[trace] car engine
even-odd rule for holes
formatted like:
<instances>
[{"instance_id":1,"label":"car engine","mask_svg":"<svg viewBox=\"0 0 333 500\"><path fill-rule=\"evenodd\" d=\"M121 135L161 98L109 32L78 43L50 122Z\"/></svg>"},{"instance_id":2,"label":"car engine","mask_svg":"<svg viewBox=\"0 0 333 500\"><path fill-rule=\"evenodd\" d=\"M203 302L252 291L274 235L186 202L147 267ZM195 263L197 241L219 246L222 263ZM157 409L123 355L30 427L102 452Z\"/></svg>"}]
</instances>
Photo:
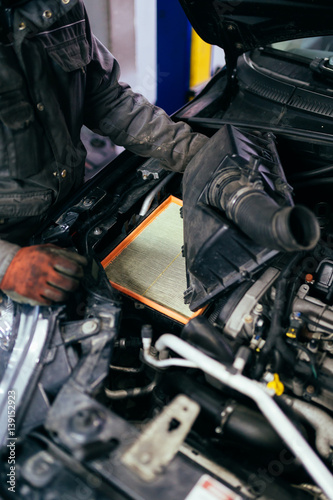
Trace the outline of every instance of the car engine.
<instances>
[{"instance_id":1,"label":"car engine","mask_svg":"<svg viewBox=\"0 0 333 500\"><path fill-rule=\"evenodd\" d=\"M286 138L272 132L225 124L216 131L204 130L210 137L206 147L194 158L183 176L166 172L155 160L145 160L125 152L112 163L112 170L96 175L70 204L35 236L35 242L52 243L75 249L89 258L89 270L80 289L65 306L39 308L16 304L2 296L0 323L1 389L0 414L2 451L1 484L9 486L13 470L16 475L16 498L49 500L62 498L95 499L177 499L218 498L273 499L333 498L333 233L330 188L333 165L313 166L313 155L285 168ZM16 413L14 427L9 427L7 396L11 390ZM333 158L332 146L313 144L317 156ZM15 470L10 468L8 452L15 443ZM15 428L15 442L7 433ZM176 261L182 266L171 272ZM143 248L135 246L141 237ZM7 488L4 497L13 498ZM175 258L171 241L175 238Z\"/></svg>"}]
</instances>

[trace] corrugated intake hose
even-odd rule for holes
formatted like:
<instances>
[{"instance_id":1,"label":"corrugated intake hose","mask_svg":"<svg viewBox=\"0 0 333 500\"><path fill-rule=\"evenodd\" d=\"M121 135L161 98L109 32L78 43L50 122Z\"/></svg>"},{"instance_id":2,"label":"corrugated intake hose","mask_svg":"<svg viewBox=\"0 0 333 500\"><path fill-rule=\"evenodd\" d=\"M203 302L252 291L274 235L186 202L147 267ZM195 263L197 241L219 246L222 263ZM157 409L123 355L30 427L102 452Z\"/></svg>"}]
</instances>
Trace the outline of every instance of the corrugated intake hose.
<instances>
[{"instance_id":1,"label":"corrugated intake hose","mask_svg":"<svg viewBox=\"0 0 333 500\"><path fill-rule=\"evenodd\" d=\"M211 182L206 192L206 199L209 204L224 211L228 217L246 234L257 243L266 247L289 252L313 249L318 242L320 235L320 227L315 215L307 208L300 205L281 207L264 191L261 182L250 182L240 168L227 168L220 172Z\"/></svg>"}]
</instances>

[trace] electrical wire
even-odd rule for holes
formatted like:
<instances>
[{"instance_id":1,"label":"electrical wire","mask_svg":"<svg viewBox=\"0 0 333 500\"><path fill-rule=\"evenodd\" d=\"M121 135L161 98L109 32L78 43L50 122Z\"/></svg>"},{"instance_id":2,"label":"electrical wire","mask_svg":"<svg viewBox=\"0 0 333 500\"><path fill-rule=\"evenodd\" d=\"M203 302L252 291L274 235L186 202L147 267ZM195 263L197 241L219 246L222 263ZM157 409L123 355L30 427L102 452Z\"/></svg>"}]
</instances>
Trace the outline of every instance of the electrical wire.
<instances>
[{"instance_id":1,"label":"electrical wire","mask_svg":"<svg viewBox=\"0 0 333 500\"><path fill-rule=\"evenodd\" d=\"M315 355L307 348L297 341L288 339L286 340L287 344L296 349L299 349L304 352L307 356L309 360L310 364L313 374L316 379L318 378L317 371L315 365Z\"/></svg>"},{"instance_id":2,"label":"electrical wire","mask_svg":"<svg viewBox=\"0 0 333 500\"><path fill-rule=\"evenodd\" d=\"M260 379L265 368L268 357L275 347L279 338L281 338L283 334L283 325L282 325L286 304L286 292L290 277L291 274L301 258L305 255L302 251L292 255L288 263L282 271L276 283L276 292L272 317L270 327L268 331L265 344L261 352L255 368L254 375L254 379ZM283 345L280 341L279 347L283 349Z\"/></svg>"}]
</instances>

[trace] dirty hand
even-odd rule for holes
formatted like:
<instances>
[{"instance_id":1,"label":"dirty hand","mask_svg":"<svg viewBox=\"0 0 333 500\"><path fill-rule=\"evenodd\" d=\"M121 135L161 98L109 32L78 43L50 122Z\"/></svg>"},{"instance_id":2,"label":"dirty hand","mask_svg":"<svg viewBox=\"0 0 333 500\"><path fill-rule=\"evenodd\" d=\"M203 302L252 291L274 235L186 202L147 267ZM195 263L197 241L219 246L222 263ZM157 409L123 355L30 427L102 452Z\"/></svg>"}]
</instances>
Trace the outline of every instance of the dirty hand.
<instances>
[{"instance_id":1,"label":"dirty hand","mask_svg":"<svg viewBox=\"0 0 333 500\"><path fill-rule=\"evenodd\" d=\"M67 293L76 290L79 284L79 280L83 277L83 266L87 265L87 260L82 256L68 250L60 248L51 244L45 244L21 248L16 254L12 260L0 284L0 289L17 302L26 303L33 305L50 305L55 302L61 302L65 301L67 297Z\"/></svg>"}]
</instances>

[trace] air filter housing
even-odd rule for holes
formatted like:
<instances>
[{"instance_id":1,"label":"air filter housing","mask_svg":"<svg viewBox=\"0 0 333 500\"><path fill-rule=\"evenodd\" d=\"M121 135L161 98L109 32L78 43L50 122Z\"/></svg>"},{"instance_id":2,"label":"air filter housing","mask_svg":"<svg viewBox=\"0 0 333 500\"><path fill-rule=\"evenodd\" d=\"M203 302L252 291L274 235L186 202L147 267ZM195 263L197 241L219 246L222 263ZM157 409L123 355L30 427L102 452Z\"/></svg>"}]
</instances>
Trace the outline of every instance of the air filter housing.
<instances>
[{"instance_id":1,"label":"air filter housing","mask_svg":"<svg viewBox=\"0 0 333 500\"><path fill-rule=\"evenodd\" d=\"M182 254L183 236L183 223L180 214L181 200L171 196L163 203L131 233L103 260L102 264L111 283L114 287L125 294L181 323L185 323L195 315L184 302L184 292L187 286L186 281L185 259Z\"/></svg>"}]
</instances>

